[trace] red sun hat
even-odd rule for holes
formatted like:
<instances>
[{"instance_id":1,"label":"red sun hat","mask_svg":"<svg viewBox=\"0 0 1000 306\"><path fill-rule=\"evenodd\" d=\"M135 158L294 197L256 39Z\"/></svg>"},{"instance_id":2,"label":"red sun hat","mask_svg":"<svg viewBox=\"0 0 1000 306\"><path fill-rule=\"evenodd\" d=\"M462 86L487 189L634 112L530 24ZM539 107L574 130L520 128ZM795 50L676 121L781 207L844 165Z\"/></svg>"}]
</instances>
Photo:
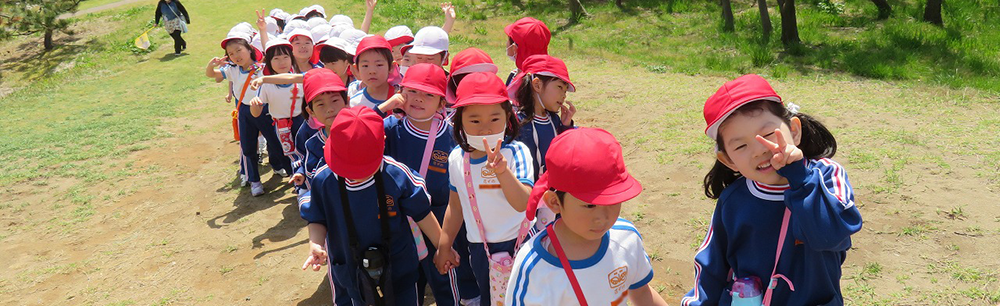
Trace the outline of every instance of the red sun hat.
<instances>
[{"instance_id":1,"label":"red sun hat","mask_svg":"<svg viewBox=\"0 0 1000 306\"><path fill-rule=\"evenodd\" d=\"M359 43L357 47L356 52L354 56L354 61L356 65L358 63L358 59L362 53L369 50L376 49L386 49L391 51L392 48L388 41L382 36L373 35L363 38Z\"/></svg>"},{"instance_id":2,"label":"red sun hat","mask_svg":"<svg viewBox=\"0 0 1000 306\"><path fill-rule=\"evenodd\" d=\"M539 177L532 190L527 205L526 215L529 220L533 220L537 208L544 192L552 189L563 191L584 202L595 205L615 205L634 198L642 192L642 185L629 174L624 163L621 145L610 132L597 128L577 128L565 132L554 138L545 159L546 171Z\"/></svg>"},{"instance_id":3,"label":"red sun hat","mask_svg":"<svg viewBox=\"0 0 1000 306\"><path fill-rule=\"evenodd\" d=\"M320 94L327 92L338 92L347 91L343 84L342 79L335 73L328 69L310 69L303 77L303 84L305 96L305 100L307 104Z\"/></svg>"},{"instance_id":4,"label":"red sun hat","mask_svg":"<svg viewBox=\"0 0 1000 306\"><path fill-rule=\"evenodd\" d=\"M483 105L496 104L508 101L506 90L502 80L494 74L485 72L475 72L467 75L459 85L457 89L457 96L455 104L451 107L456 108L471 105Z\"/></svg>"},{"instance_id":5,"label":"red sun hat","mask_svg":"<svg viewBox=\"0 0 1000 306\"><path fill-rule=\"evenodd\" d=\"M708 137L713 140L717 139L718 131L719 127L723 121L742 105L759 100L766 100L779 103L783 103L781 98L764 78L754 74L748 74L727 82L714 94L705 102L703 113L707 126L705 132Z\"/></svg>"},{"instance_id":6,"label":"red sun hat","mask_svg":"<svg viewBox=\"0 0 1000 306\"><path fill-rule=\"evenodd\" d=\"M505 27L504 31L509 38L519 47L515 56L515 66L521 70L523 61L529 56L537 54L548 54L547 50L551 37L551 33L545 23L537 19L529 17L524 17Z\"/></svg>"},{"instance_id":7,"label":"red sun hat","mask_svg":"<svg viewBox=\"0 0 1000 306\"><path fill-rule=\"evenodd\" d=\"M468 48L456 54L453 59L450 67L449 82L453 80L457 76L474 72L482 72L497 73L499 70L489 55L483 50L476 48ZM454 91L451 87L447 87L446 92L446 98L449 103L454 103L456 100L456 95Z\"/></svg>"},{"instance_id":8,"label":"red sun hat","mask_svg":"<svg viewBox=\"0 0 1000 306\"><path fill-rule=\"evenodd\" d=\"M524 76L528 74L549 76L558 78L570 85L567 92L575 92L575 86L570 80L566 64L560 59L544 54L531 55L523 61L521 70L511 81L507 87L508 93L508 97L520 106L519 101L516 101L516 94L523 82Z\"/></svg>"},{"instance_id":9,"label":"red sun hat","mask_svg":"<svg viewBox=\"0 0 1000 306\"><path fill-rule=\"evenodd\" d=\"M331 125L330 134L324 147L324 158L330 170L336 175L353 180L363 179L375 173L382 164L385 138L383 119L370 108L360 105L351 108L345 108L340 111Z\"/></svg>"},{"instance_id":10,"label":"red sun hat","mask_svg":"<svg viewBox=\"0 0 1000 306\"><path fill-rule=\"evenodd\" d=\"M410 67L399 85L405 88L409 88L440 96L444 96L447 85L447 79L444 70L440 67L436 65L426 63L422 63Z\"/></svg>"}]
</instances>

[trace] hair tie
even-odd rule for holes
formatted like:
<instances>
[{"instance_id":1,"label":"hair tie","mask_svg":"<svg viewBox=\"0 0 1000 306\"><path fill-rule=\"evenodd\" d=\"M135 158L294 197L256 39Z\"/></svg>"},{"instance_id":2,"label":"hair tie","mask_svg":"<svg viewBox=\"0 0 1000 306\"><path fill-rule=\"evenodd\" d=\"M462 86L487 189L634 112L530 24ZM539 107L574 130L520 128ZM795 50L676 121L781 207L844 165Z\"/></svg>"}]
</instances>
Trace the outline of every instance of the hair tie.
<instances>
[{"instance_id":1,"label":"hair tie","mask_svg":"<svg viewBox=\"0 0 1000 306\"><path fill-rule=\"evenodd\" d=\"M799 113L800 107L800 106L791 102L787 102L786 100L786 108L790 113L794 115Z\"/></svg>"}]
</instances>

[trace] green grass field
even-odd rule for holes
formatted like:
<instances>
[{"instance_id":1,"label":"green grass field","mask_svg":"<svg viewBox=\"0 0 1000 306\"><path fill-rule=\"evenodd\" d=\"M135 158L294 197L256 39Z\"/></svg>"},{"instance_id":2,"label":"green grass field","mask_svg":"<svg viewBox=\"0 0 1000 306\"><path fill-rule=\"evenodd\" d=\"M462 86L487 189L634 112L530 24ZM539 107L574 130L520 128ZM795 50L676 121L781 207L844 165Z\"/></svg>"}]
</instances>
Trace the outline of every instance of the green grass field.
<instances>
[{"instance_id":1,"label":"green grass field","mask_svg":"<svg viewBox=\"0 0 1000 306\"><path fill-rule=\"evenodd\" d=\"M583 2L593 16L571 25L564 5L551 1L525 1L524 12L504 1L457 1L459 20L451 37L453 51L472 46L487 50L505 74L514 66L504 55L503 26L527 14L547 22L554 33L549 53L565 59L580 91L569 96L581 109L579 124L608 128L622 141L629 166L647 185L647 192L622 214L639 224L658 272L654 285L673 305L691 285L691 257L702 237L714 203L701 195L699 180L711 163L711 144L702 134L701 104L724 80L746 73L759 73L773 81L777 92L825 121L842 145L836 159L848 168L866 223L844 265L844 296L852 305L995 305L1000 302L1000 265L987 259L1000 252L1000 213L994 204L1000 196L1000 99L1000 4L994 1L958 0L945 2L944 29L918 22L923 6L911 0L891 1L896 13L887 21L875 21L875 7L865 0L797 2L801 45L786 49L780 42L780 17L771 9L775 32L767 42L760 39L757 9L746 2L734 3L736 33L722 33L716 5L701 1L624 0L629 9L622 13L612 2ZM295 229L283 239L300 240L295 206L261 202L232 187L233 156L223 156L221 148L232 148L224 86L202 76L207 61L223 54L217 43L234 23L255 19L252 5L279 6L291 12L314 2L305 0L273 2L207 0L184 2L192 16L186 56L174 57L170 38L161 29L151 31L152 49L144 51L131 47L132 39L152 25L153 1L78 17L74 36L57 35L57 49L40 54L38 36L0 43L0 106L10 118L0 125L0 161L11 166L0 172L0 251L21 255L0 278L0 303L37 304L54 301L92 305L233 304L252 294L218 289L205 283L236 283L275 298L276 305L302 300L321 301L291 268L301 264L303 245L259 238L281 225ZM444 20L434 1L382 0L371 30L380 34L393 25L439 25ZM149 291L122 288L99 275L121 273L119 281L151 278L168 284ZM215 193L163 195L163 186L191 179ZM360 25L364 2L322 2L329 13L347 13ZM147 218L168 224L185 224L162 237L144 237ZM184 268L150 268L124 271L119 262L179 262ZM92 248L96 251L67 254L38 251L38 241L52 241L56 249ZM229 240L200 246L184 241L185 234ZM195 281L209 290L167 280L189 278L212 273ZM80 9L114 2L109 0L87 0ZM195 171L200 164L223 165L202 174ZM87 236L91 229L106 229L116 235ZM181 208L200 202L197 215ZM178 160L154 160L167 155ZM272 252L281 256L259 258Z\"/></svg>"}]
</instances>

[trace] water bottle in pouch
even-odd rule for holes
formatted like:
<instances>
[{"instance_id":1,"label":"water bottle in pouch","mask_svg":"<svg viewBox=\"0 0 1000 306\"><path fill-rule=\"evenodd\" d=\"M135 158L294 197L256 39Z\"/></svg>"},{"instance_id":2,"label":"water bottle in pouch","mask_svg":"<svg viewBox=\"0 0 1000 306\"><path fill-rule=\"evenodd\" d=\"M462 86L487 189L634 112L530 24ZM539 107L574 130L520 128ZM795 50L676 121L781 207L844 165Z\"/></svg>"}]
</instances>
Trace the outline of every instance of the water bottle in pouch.
<instances>
[{"instance_id":1,"label":"water bottle in pouch","mask_svg":"<svg viewBox=\"0 0 1000 306\"><path fill-rule=\"evenodd\" d=\"M759 278L754 276L735 279L731 289L732 301L732 306L761 306L763 302L763 287Z\"/></svg>"}]
</instances>

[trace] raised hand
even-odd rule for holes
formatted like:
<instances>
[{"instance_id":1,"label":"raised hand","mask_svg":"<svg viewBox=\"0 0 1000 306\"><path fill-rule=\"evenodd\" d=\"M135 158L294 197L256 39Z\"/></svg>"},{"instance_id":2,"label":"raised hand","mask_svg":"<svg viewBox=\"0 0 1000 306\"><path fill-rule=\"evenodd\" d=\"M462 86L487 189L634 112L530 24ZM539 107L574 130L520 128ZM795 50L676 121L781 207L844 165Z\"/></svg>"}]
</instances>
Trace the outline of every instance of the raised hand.
<instances>
[{"instance_id":1,"label":"raised hand","mask_svg":"<svg viewBox=\"0 0 1000 306\"><path fill-rule=\"evenodd\" d=\"M440 6L445 15L446 20L447 19L454 20L456 17L455 7L452 3L448 2L449 3L442 3Z\"/></svg>"},{"instance_id":2,"label":"raised hand","mask_svg":"<svg viewBox=\"0 0 1000 306\"><path fill-rule=\"evenodd\" d=\"M759 134L755 139L773 153L771 160L771 165L775 170L779 170L784 166L803 159L803 152L793 144L788 144L783 135L780 129L775 129L774 134L777 139L777 143L768 140Z\"/></svg>"},{"instance_id":3,"label":"raised hand","mask_svg":"<svg viewBox=\"0 0 1000 306\"><path fill-rule=\"evenodd\" d=\"M210 64L216 67L220 67L226 64L227 60L227 58L223 57L214 57L210 62Z\"/></svg>"},{"instance_id":4,"label":"raised hand","mask_svg":"<svg viewBox=\"0 0 1000 306\"><path fill-rule=\"evenodd\" d=\"M506 172L508 168L507 166L507 162L503 154L500 152L503 139L498 140L495 147L491 148L488 143L487 140L483 139L484 146L486 147L487 159L487 163L486 167L494 172L498 176Z\"/></svg>"},{"instance_id":5,"label":"raised hand","mask_svg":"<svg viewBox=\"0 0 1000 306\"><path fill-rule=\"evenodd\" d=\"M256 16L257 14L257 19L256 24L259 32L266 32L266 24L267 24L265 19L267 16L267 14L263 8L259 11L259 12L255 10Z\"/></svg>"},{"instance_id":6,"label":"raised hand","mask_svg":"<svg viewBox=\"0 0 1000 306\"><path fill-rule=\"evenodd\" d=\"M310 254L302 266L302 270L306 270L308 268L312 268L313 271L319 271L322 266L326 265L327 261L327 253L322 246L314 243L310 243Z\"/></svg>"},{"instance_id":7,"label":"raised hand","mask_svg":"<svg viewBox=\"0 0 1000 306\"><path fill-rule=\"evenodd\" d=\"M571 126L572 122L572 117L577 111L575 107L572 102L566 101L560 107L560 116L563 126Z\"/></svg>"},{"instance_id":8,"label":"raised hand","mask_svg":"<svg viewBox=\"0 0 1000 306\"><path fill-rule=\"evenodd\" d=\"M257 90L264 82L264 81L263 77L260 77L253 79L249 85L250 90Z\"/></svg>"},{"instance_id":9,"label":"raised hand","mask_svg":"<svg viewBox=\"0 0 1000 306\"><path fill-rule=\"evenodd\" d=\"M365 0L366 9L372 12L377 4L377 0Z\"/></svg>"}]
</instances>

